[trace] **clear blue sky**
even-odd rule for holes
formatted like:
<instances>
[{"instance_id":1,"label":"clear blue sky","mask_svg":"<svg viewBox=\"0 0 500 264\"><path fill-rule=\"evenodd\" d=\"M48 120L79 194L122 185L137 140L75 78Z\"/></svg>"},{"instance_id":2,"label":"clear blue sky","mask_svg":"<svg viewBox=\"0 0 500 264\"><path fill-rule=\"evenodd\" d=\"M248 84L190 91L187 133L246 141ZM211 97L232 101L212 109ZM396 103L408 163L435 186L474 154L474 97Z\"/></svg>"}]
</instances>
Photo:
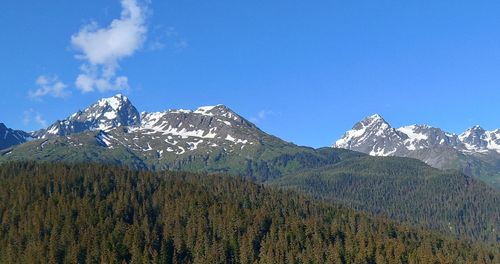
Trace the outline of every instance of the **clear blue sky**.
<instances>
[{"instance_id":1,"label":"clear blue sky","mask_svg":"<svg viewBox=\"0 0 500 264\"><path fill-rule=\"evenodd\" d=\"M122 14L121 0L48 0L4 1L0 10L0 114L0 121L13 128L31 130L65 117L100 98L121 92L127 95L141 111L158 111L170 108L194 109L198 106L222 103L249 119L255 120L263 130L298 144L318 147L330 145L357 121L367 115L379 113L395 126L417 123L426 123L458 133L475 124L491 129L500 127L500 1L346 1L311 1L279 0L270 1L194 0L152 0L148 3L123 0L139 7L140 15ZM102 51L95 33L102 28L104 40L112 29L112 20L119 20L115 28L126 35L114 34L116 38L127 37L127 30L135 30L134 39L127 39L125 46ZM105 79L101 86L93 82L75 83L81 74L89 80ZM123 75L128 81L116 82Z\"/></svg>"}]
</instances>

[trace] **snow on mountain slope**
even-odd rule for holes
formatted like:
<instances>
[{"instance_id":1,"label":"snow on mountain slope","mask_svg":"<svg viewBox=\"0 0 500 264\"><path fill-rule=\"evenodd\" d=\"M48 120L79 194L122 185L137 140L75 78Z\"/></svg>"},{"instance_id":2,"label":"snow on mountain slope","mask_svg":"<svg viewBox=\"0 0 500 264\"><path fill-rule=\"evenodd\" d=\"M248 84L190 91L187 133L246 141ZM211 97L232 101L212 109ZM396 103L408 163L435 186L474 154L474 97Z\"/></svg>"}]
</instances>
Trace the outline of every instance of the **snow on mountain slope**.
<instances>
[{"instance_id":1,"label":"snow on mountain slope","mask_svg":"<svg viewBox=\"0 0 500 264\"><path fill-rule=\"evenodd\" d=\"M222 105L201 107L194 111L188 110L168 110L163 112L141 113L141 125L129 127L127 133L124 137L135 142L134 145L138 146L142 149L153 150L157 148L144 148L145 143L138 143L147 138L151 139L147 143L154 141L156 146L163 145L162 149L167 153L172 152L178 154L183 154L187 151L193 151L200 148L205 149L217 148L223 146L229 149L237 148L242 149L246 146L256 144L263 133L254 125L232 111L228 108Z\"/></svg>"},{"instance_id":2,"label":"snow on mountain slope","mask_svg":"<svg viewBox=\"0 0 500 264\"><path fill-rule=\"evenodd\" d=\"M482 153L493 151L500 153L500 130L491 131L487 131L478 126L469 129L459 136L444 131L427 125L414 125L406 126L396 129L392 128L380 115L372 115L358 123L340 139L333 146L362 152L375 156L385 156L389 155L402 156L409 156L408 153L413 151L440 148L452 148L464 153Z\"/></svg>"},{"instance_id":3,"label":"snow on mountain slope","mask_svg":"<svg viewBox=\"0 0 500 264\"><path fill-rule=\"evenodd\" d=\"M500 129L492 131L485 131L482 127L478 126L474 126L463 133L459 136L460 140L465 144L466 151L477 152L482 152L482 153L490 151L495 151L500 153Z\"/></svg>"},{"instance_id":4,"label":"snow on mountain slope","mask_svg":"<svg viewBox=\"0 0 500 264\"><path fill-rule=\"evenodd\" d=\"M500 153L500 129L497 129L493 131L486 131L485 134L485 140L487 143L487 149L494 150Z\"/></svg>"},{"instance_id":5,"label":"snow on mountain slope","mask_svg":"<svg viewBox=\"0 0 500 264\"><path fill-rule=\"evenodd\" d=\"M38 138L51 138L71 135L91 131L100 131L95 138L97 145L111 149L119 145L131 150L143 152L157 152L159 157L163 157L166 153L172 153L180 155L188 152L202 149L210 151L210 149L221 148L227 151L241 150L247 146L259 143L262 138L268 136L254 125L224 105L206 106L200 107L195 110L169 110L161 112L144 112L140 114L127 97L120 94L112 97L102 99L87 108L72 115L66 119L55 123L46 129L40 130L35 133ZM69 145L78 145L77 138L67 138Z\"/></svg>"},{"instance_id":6,"label":"snow on mountain slope","mask_svg":"<svg viewBox=\"0 0 500 264\"><path fill-rule=\"evenodd\" d=\"M373 156L398 156L418 159L434 167L441 169L457 169L468 175L480 178L493 186L500 187L500 129L488 131L476 125L459 135L448 133L440 129L426 125L416 125L404 126L397 129L392 128L380 115L373 115L359 122L332 146L366 153Z\"/></svg>"},{"instance_id":7,"label":"snow on mountain slope","mask_svg":"<svg viewBox=\"0 0 500 264\"><path fill-rule=\"evenodd\" d=\"M456 135L445 132L443 130L426 125L411 125L396 129L409 137L404 143L407 150L412 151L419 149L425 149L440 146L459 147L463 146Z\"/></svg>"},{"instance_id":8,"label":"snow on mountain slope","mask_svg":"<svg viewBox=\"0 0 500 264\"><path fill-rule=\"evenodd\" d=\"M355 150L377 156L389 156L394 154L400 149L404 147L404 142L408 137L404 134L391 127L380 115L375 114L359 122L340 139L336 143L334 147Z\"/></svg>"},{"instance_id":9,"label":"snow on mountain slope","mask_svg":"<svg viewBox=\"0 0 500 264\"><path fill-rule=\"evenodd\" d=\"M132 104L128 98L120 94L111 97L102 99L82 111L79 111L64 120L56 122L47 128L36 132L35 135L41 138L46 138L56 136L63 136L86 131L101 130L105 131L122 126L131 126L140 124L140 115L136 108Z\"/></svg>"}]
</instances>

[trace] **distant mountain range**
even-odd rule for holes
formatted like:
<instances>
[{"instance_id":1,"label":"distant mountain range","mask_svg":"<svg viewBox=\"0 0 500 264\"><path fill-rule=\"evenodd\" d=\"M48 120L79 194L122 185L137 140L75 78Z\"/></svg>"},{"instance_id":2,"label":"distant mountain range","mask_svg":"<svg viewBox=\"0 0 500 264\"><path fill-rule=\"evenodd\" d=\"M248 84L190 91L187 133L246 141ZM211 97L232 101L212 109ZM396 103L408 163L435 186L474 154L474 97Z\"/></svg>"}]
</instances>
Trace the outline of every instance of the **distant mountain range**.
<instances>
[{"instance_id":1,"label":"distant mountain range","mask_svg":"<svg viewBox=\"0 0 500 264\"><path fill-rule=\"evenodd\" d=\"M206 106L193 110L168 110L160 112L139 112L127 97L119 94L109 98L104 98L84 109L77 112L63 120L58 120L48 127L31 133L10 129L0 124L0 160L20 159L59 160L82 162L93 160L127 164L137 167L153 169L188 169L196 170L208 167L210 171L250 175L265 180L269 177L280 175L289 164L288 157L298 163L296 168L309 167L310 158L316 166L331 164L329 159L310 148L300 147L263 132L256 126L224 105ZM375 114L359 122L339 140L335 143L334 147L356 151L375 156L394 156L416 158L438 169L457 169L468 175L477 177L494 186L500 187L500 129L487 131L478 126L472 127L460 135L446 132L439 128L423 125L414 125L394 128L379 115ZM308 157L298 159L297 152ZM12 147L20 144L24 144L16 148Z\"/></svg>"},{"instance_id":2,"label":"distant mountain range","mask_svg":"<svg viewBox=\"0 0 500 264\"><path fill-rule=\"evenodd\" d=\"M469 175L478 177L493 185L500 186L500 129L488 132L479 126L475 126L459 135L446 132L439 128L423 125L413 125L394 128L379 115L375 114L359 122L340 139L334 144L334 148L342 148L362 152L374 156L395 156L415 158L421 160L434 167L442 169L458 169Z\"/></svg>"}]
</instances>

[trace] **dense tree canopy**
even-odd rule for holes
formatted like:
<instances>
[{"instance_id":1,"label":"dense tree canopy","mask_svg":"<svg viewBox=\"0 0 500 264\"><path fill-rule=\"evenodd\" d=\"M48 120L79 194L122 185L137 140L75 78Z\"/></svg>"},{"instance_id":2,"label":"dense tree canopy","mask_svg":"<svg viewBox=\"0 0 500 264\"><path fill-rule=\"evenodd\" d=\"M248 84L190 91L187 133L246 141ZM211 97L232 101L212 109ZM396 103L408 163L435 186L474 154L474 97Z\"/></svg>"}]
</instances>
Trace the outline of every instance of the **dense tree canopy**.
<instances>
[{"instance_id":1,"label":"dense tree canopy","mask_svg":"<svg viewBox=\"0 0 500 264\"><path fill-rule=\"evenodd\" d=\"M10 163L0 166L0 262L5 263L258 263L500 263L500 253L497 249L452 239L421 229L415 229L380 218L376 218L342 207L315 201L291 192L274 190L234 177L165 172L140 172L102 165L73 165L22 163Z\"/></svg>"},{"instance_id":2,"label":"dense tree canopy","mask_svg":"<svg viewBox=\"0 0 500 264\"><path fill-rule=\"evenodd\" d=\"M296 189L309 194L314 197L345 204L352 208L386 216L393 219L451 234L459 238L466 238L500 244L500 191L491 187L480 181L455 171L443 171L435 169L417 160L405 158L385 158L365 156L353 159L345 159L335 164L319 168L301 171L287 175L274 182L278 186Z\"/></svg>"}]
</instances>

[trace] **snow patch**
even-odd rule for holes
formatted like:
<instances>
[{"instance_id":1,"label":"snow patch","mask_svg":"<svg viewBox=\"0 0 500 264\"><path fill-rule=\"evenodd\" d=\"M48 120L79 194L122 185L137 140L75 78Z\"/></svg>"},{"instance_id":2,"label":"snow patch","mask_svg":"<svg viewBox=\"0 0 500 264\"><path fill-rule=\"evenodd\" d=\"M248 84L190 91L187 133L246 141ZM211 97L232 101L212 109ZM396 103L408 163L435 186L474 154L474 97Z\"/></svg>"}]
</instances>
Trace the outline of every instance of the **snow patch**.
<instances>
[{"instance_id":1,"label":"snow patch","mask_svg":"<svg viewBox=\"0 0 500 264\"><path fill-rule=\"evenodd\" d=\"M128 98L120 94L118 94L114 96L109 98L104 98L100 100L99 100L97 104L101 107L109 106L114 110L119 110L121 107L123 102L129 101L128 100Z\"/></svg>"},{"instance_id":2,"label":"snow patch","mask_svg":"<svg viewBox=\"0 0 500 264\"><path fill-rule=\"evenodd\" d=\"M105 113L104 112L103 116L110 120L112 120L116 118L117 118L117 114L116 111L110 111Z\"/></svg>"}]
</instances>

